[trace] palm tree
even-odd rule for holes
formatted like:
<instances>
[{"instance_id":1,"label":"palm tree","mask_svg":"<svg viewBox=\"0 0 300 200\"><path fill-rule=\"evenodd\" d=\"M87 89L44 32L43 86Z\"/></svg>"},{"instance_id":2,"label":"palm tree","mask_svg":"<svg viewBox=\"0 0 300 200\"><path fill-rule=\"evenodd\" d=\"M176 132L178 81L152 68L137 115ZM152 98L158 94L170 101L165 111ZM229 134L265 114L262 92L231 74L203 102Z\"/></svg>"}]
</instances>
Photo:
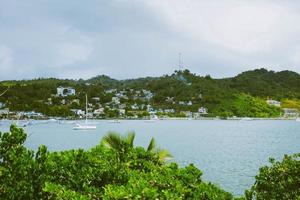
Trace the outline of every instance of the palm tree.
<instances>
[{"instance_id":1,"label":"palm tree","mask_svg":"<svg viewBox=\"0 0 300 200\"><path fill-rule=\"evenodd\" d=\"M134 148L134 144L135 134L134 132L129 132L127 135L123 136L118 133L114 132L108 132L108 134L102 138L101 143L104 147L116 150L116 151L119 155L119 156L122 161L125 155L130 149ZM152 138L147 148L147 151L156 154L160 163L164 163L167 160L172 158L171 154L166 150L164 149L160 149L156 148L156 143L154 138Z\"/></svg>"},{"instance_id":2,"label":"palm tree","mask_svg":"<svg viewBox=\"0 0 300 200\"><path fill-rule=\"evenodd\" d=\"M172 159L172 155L170 154L168 150L164 149L162 149L156 148L156 143L154 138L151 138L151 140L147 148L148 153L149 152L152 152L156 154L157 156L158 154L158 159L160 163L164 163L167 159L168 160Z\"/></svg>"},{"instance_id":3,"label":"palm tree","mask_svg":"<svg viewBox=\"0 0 300 200\"><path fill-rule=\"evenodd\" d=\"M134 147L133 144L135 136L135 133L133 132L128 133L127 135L123 136L116 132L108 132L108 134L102 138L101 142L101 146L102 145L107 148L116 150L120 157L120 159L123 159L124 155L131 149Z\"/></svg>"}]
</instances>

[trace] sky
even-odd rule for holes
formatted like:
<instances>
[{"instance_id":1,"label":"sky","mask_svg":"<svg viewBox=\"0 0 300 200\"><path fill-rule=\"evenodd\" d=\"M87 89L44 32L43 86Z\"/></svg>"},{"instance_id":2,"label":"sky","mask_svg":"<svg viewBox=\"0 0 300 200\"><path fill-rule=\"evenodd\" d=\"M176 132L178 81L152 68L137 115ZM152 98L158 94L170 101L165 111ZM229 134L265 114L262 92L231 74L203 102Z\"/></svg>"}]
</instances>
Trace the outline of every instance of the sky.
<instances>
[{"instance_id":1,"label":"sky","mask_svg":"<svg viewBox=\"0 0 300 200\"><path fill-rule=\"evenodd\" d=\"M230 77L247 70L262 68L276 71L285 70L291 70L300 73L300 1L294 0L183 0L58 0L0 0L0 80L27 79L45 77L70 78L74 79L87 78L102 74L108 75L117 79L122 79L169 74L178 69L178 54L181 53L184 67L199 75L210 75L215 78Z\"/></svg>"}]
</instances>

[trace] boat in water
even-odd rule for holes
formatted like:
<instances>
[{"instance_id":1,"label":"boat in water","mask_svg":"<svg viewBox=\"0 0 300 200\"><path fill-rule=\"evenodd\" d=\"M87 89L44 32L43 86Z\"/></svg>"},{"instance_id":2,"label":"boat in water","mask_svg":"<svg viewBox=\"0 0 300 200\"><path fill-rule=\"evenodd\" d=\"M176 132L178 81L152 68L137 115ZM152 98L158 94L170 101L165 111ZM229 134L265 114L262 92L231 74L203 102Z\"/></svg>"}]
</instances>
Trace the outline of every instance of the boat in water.
<instances>
[{"instance_id":1,"label":"boat in water","mask_svg":"<svg viewBox=\"0 0 300 200\"><path fill-rule=\"evenodd\" d=\"M243 117L245 118L241 118L240 121L252 121L254 119L249 117Z\"/></svg>"},{"instance_id":2,"label":"boat in water","mask_svg":"<svg viewBox=\"0 0 300 200\"><path fill-rule=\"evenodd\" d=\"M95 130L96 128L96 126L95 125L83 124L75 124L77 125L73 127L73 130Z\"/></svg>"},{"instance_id":3,"label":"boat in water","mask_svg":"<svg viewBox=\"0 0 300 200\"><path fill-rule=\"evenodd\" d=\"M121 121L117 119L113 120L109 120L108 123L121 123Z\"/></svg>"},{"instance_id":4,"label":"boat in water","mask_svg":"<svg viewBox=\"0 0 300 200\"><path fill-rule=\"evenodd\" d=\"M94 130L97 128L95 127L97 126L88 124L87 117L88 112L87 111L88 109L87 108L88 102L87 97L87 93L86 96L86 107L85 118L86 116L85 122L86 123L82 124L77 123L76 126L73 127L73 130Z\"/></svg>"}]
</instances>

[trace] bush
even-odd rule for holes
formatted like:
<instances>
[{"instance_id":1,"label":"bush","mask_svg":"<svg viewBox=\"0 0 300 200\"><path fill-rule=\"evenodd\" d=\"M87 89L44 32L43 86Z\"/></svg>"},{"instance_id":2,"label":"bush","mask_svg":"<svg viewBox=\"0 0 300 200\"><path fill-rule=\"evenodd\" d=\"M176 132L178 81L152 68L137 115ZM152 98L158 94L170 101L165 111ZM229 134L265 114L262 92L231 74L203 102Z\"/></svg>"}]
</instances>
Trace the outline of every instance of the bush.
<instances>
[{"instance_id":1,"label":"bush","mask_svg":"<svg viewBox=\"0 0 300 200\"><path fill-rule=\"evenodd\" d=\"M201 171L192 165L182 168L178 167L175 163L166 164L163 160L171 155L165 150L159 150L155 148L155 141L152 139L147 149L133 146L134 132L126 136L121 136L115 133L111 133L104 137L100 144L93 148L87 151L82 149L56 152L48 152L46 146L41 146L36 153L23 146L26 139L26 135L23 130L12 125L8 133L0 134L0 199L117 199L122 199L126 198L133 199L212 199L233 199L232 195L213 185L206 183L201 180Z\"/></svg>"},{"instance_id":2,"label":"bush","mask_svg":"<svg viewBox=\"0 0 300 200\"><path fill-rule=\"evenodd\" d=\"M133 146L134 132L124 136L114 133L110 133L103 138L99 145L87 151L82 149L56 152L48 152L46 146L40 146L36 153L23 146L26 139L26 135L23 130L12 125L8 133L0 133L0 199L10 200L21 199L80 199L84 200L89 199L175 199L231 200L235 198L229 193L210 183L204 182L201 177L203 173L194 166L179 167L176 163L168 163L164 161L171 156L167 151L156 148L154 139L151 140L147 149ZM245 193L248 200L273 199L287 200L300 199L300 167L299 154L291 156L285 156L282 162L271 160L272 166L261 167L260 172L256 177L256 182L250 190Z\"/></svg>"},{"instance_id":3,"label":"bush","mask_svg":"<svg viewBox=\"0 0 300 200\"><path fill-rule=\"evenodd\" d=\"M281 162L270 159L271 166L265 166L259 169L259 173L256 177L256 183L252 186L251 190L246 192L246 196L248 200L256 199L259 200L263 199L282 200L299 200L300 198L300 154L296 154L291 156L285 155Z\"/></svg>"}]
</instances>

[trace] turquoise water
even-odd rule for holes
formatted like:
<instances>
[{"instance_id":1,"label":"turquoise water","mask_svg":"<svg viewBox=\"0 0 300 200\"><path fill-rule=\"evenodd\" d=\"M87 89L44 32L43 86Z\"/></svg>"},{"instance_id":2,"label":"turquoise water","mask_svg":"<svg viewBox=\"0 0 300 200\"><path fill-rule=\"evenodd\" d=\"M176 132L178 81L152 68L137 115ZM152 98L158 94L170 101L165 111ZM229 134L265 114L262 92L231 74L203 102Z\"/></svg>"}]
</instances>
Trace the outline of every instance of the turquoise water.
<instances>
[{"instance_id":1,"label":"turquoise water","mask_svg":"<svg viewBox=\"0 0 300 200\"><path fill-rule=\"evenodd\" d=\"M76 131L72 130L73 124L68 124L34 122L37 124L24 128L29 136L26 142L26 146L35 150L39 145L44 144L52 151L76 148L83 148L87 149L97 144L105 133L109 131L117 131L123 133L134 130L136 133L135 145L146 147L152 136L155 137L158 145L169 150L173 156L175 161L183 165L193 163L203 171L203 179L210 181L235 194L240 195L254 183L254 177L258 172L259 167L268 163L269 156L280 159L286 154L291 154L300 152L300 123L295 121L265 120L241 121L217 120L161 120L151 123L140 120L133 120L129 121L121 121L121 123L108 123L108 121L93 121L97 126L97 130L89 131ZM0 127L0 131L7 131L10 122L1 122Z\"/></svg>"}]
</instances>

